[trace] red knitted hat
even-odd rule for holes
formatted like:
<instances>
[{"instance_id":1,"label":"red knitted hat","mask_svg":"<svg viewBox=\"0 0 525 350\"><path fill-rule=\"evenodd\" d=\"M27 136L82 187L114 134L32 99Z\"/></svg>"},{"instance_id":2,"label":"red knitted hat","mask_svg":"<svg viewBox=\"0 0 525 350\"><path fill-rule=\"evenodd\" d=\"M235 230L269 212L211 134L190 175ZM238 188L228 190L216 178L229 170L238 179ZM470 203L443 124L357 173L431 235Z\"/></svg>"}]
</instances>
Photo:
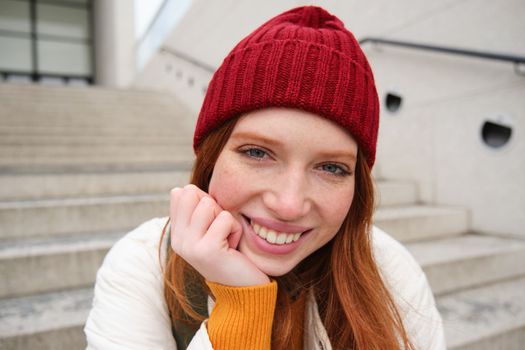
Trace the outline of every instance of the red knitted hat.
<instances>
[{"instance_id":1,"label":"red knitted hat","mask_svg":"<svg viewBox=\"0 0 525 350\"><path fill-rule=\"evenodd\" d=\"M370 168L374 165L379 121L379 104L372 71L365 56L354 37L339 19L321 8L312 6L304 6L287 11L269 20L237 44L215 73L209 85L198 119L194 136L194 150L207 134L229 119L254 110L270 107L284 107L301 109L320 115L337 123L349 131L364 153Z\"/></svg>"}]
</instances>

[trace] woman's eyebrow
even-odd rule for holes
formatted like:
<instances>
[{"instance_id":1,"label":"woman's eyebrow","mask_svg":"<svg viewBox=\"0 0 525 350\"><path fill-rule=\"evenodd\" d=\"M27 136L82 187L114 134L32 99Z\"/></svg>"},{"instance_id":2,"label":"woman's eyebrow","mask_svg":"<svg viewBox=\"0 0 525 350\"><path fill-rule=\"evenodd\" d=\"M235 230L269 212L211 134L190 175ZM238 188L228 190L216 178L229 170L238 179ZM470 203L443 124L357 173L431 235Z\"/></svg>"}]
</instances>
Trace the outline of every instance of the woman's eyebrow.
<instances>
[{"instance_id":1,"label":"woman's eyebrow","mask_svg":"<svg viewBox=\"0 0 525 350\"><path fill-rule=\"evenodd\" d=\"M343 150L334 150L332 151L324 151L319 153L320 157L335 158L349 158L355 161L357 157L356 156L354 152Z\"/></svg>"},{"instance_id":2,"label":"woman's eyebrow","mask_svg":"<svg viewBox=\"0 0 525 350\"><path fill-rule=\"evenodd\" d=\"M273 139L262 135L257 133L249 132L234 132L231 136L231 138L236 139L245 139L254 140L265 143L266 144L276 146L280 146L283 144L279 140Z\"/></svg>"},{"instance_id":3,"label":"woman's eyebrow","mask_svg":"<svg viewBox=\"0 0 525 350\"><path fill-rule=\"evenodd\" d=\"M262 135L258 133L245 131L241 131L235 132L231 135L231 138L236 139L255 141L259 142L273 146L282 146L283 144L281 141ZM342 158L351 159L356 162L356 157L355 152L350 151L342 149L337 149L335 150L324 150L319 152L318 155L319 157L328 158Z\"/></svg>"}]
</instances>

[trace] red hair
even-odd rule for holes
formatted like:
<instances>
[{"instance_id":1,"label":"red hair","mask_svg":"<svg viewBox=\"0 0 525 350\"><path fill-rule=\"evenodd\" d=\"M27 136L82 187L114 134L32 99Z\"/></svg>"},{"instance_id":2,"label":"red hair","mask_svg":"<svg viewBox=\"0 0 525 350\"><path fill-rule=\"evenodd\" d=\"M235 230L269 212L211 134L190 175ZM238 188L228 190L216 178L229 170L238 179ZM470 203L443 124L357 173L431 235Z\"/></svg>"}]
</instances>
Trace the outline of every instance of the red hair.
<instances>
[{"instance_id":1,"label":"red hair","mask_svg":"<svg viewBox=\"0 0 525 350\"><path fill-rule=\"evenodd\" d=\"M350 209L337 235L327 244L309 256L287 275L276 278L279 285L277 302L278 306L272 332L272 349L284 349L289 347L292 330L291 296L307 290L313 290L318 306L321 318L329 336L333 349L413 349L394 301L381 277L372 253L371 240L372 216L374 209L374 191L371 173L364 156L359 149L355 172L355 188L353 201ZM165 289L164 293L173 325L183 323L195 331L206 316L196 311L192 305L195 291L210 292L201 275L182 259L169 249L164 276ZM211 132L199 145L191 179L192 183L207 192L215 163L235 126L236 119L232 119Z\"/></svg>"}]
</instances>

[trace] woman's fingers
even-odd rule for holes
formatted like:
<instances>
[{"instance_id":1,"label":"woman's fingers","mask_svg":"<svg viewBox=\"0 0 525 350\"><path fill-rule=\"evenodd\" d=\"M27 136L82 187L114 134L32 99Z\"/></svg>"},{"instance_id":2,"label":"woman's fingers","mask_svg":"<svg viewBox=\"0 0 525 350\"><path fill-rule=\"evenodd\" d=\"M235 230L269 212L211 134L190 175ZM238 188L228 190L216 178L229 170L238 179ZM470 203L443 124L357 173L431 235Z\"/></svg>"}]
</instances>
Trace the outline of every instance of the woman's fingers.
<instances>
[{"instance_id":1,"label":"woman's fingers","mask_svg":"<svg viewBox=\"0 0 525 350\"><path fill-rule=\"evenodd\" d=\"M174 187L170 192L170 217L175 213L177 212L177 207L179 203L179 200L182 193L183 189L179 187Z\"/></svg>"},{"instance_id":2,"label":"woman's fingers","mask_svg":"<svg viewBox=\"0 0 525 350\"><path fill-rule=\"evenodd\" d=\"M229 248L237 249L236 248L242 234L242 226L228 211L222 210L209 227L207 232L203 239L209 243L219 247L227 242Z\"/></svg>"},{"instance_id":3,"label":"woman's fingers","mask_svg":"<svg viewBox=\"0 0 525 350\"><path fill-rule=\"evenodd\" d=\"M238 286L262 284L269 281L268 277L262 272L240 252L236 250L242 235L242 224L234 218L230 212L223 210L220 206L212 197L193 185L189 185L183 188L176 188L171 191L170 198L171 244L173 251L191 265L207 280L227 285Z\"/></svg>"},{"instance_id":4,"label":"woman's fingers","mask_svg":"<svg viewBox=\"0 0 525 350\"><path fill-rule=\"evenodd\" d=\"M183 188L176 188L172 189L170 197L170 219L171 223L170 227L171 235L171 243L172 247L176 252L180 252L185 242L188 242L188 239L193 241L198 238L192 237L195 235L189 228L191 217L201 197L201 193L202 191L193 185L188 185Z\"/></svg>"},{"instance_id":5,"label":"woman's fingers","mask_svg":"<svg viewBox=\"0 0 525 350\"><path fill-rule=\"evenodd\" d=\"M201 198L208 195L207 194L194 185L188 185L183 188L178 200L175 210L171 212L172 218L176 219L174 224L178 227L184 228L190 225L192 215L195 209Z\"/></svg>"},{"instance_id":6,"label":"woman's fingers","mask_svg":"<svg viewBox=\"0 0 525 350\"><path fill-rule=\"evenodd\" d=\"M191 231L198 232L202 233L198 236L203 236L206 232L217 215L216 213L217 211L216 207L218 206L211 197L207 196L201 198L194 211L191 218L189 227Z\"/></svg>"},{"instance_id":7,"label":"woman's fingers","mask_svg":"<svg viewBox=\"0 0 525 350\"><path fill-rule=\"evenodd\" d=\"M237 249L240 240L242 236L243 230L241 223L232 216L232 220L233 220L231 232L228 238L229 247L233 249Z\"/></svg>"},{"instance_id":8,"label":"woman's fingers","mask_svg":"<svg viewBox=\"0 0 525 350\"><path fill-rule=\"evenodd\" d=\"M205 235L209 227L215 218L222 210L212 197L194 185L188 185L183 188L175 188L171 190L170 209L172 248L180 254L182 250L194 244Z\"/></svg>"}]
</instances>

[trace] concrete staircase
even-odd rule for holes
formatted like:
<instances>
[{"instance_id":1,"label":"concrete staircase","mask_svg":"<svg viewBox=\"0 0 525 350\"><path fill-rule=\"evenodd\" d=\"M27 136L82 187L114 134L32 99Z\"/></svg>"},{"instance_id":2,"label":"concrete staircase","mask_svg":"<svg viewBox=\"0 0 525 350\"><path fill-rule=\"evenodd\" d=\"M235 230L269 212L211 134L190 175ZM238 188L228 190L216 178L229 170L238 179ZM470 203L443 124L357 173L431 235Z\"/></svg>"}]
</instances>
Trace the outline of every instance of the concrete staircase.
<instances>
[{"instance_id":1,"label":"concrete staircase","mask_svg":"<svg viewBox=\"0 0 525 350\"><path fill-rule=\"evenodd\" d=\"M116 240L136 225L152 217L167 215L168 192L170 188L187 183L192 157L191 147L192 117L173 97L143 92L100 89L76 89L27 86L0 85L0 279L0 349L80 349L86 347L82 328L90 307L95 274L106 252ZM525 242L469 232L469 215L467 209L430 206L419 203L415 183L377 179L380 205L375 217L376 224L403 242L421 264L437 297L440 310L445 320L447 339L450 349L520 349L525 340Z\"/></svg>"}]
</instances>

